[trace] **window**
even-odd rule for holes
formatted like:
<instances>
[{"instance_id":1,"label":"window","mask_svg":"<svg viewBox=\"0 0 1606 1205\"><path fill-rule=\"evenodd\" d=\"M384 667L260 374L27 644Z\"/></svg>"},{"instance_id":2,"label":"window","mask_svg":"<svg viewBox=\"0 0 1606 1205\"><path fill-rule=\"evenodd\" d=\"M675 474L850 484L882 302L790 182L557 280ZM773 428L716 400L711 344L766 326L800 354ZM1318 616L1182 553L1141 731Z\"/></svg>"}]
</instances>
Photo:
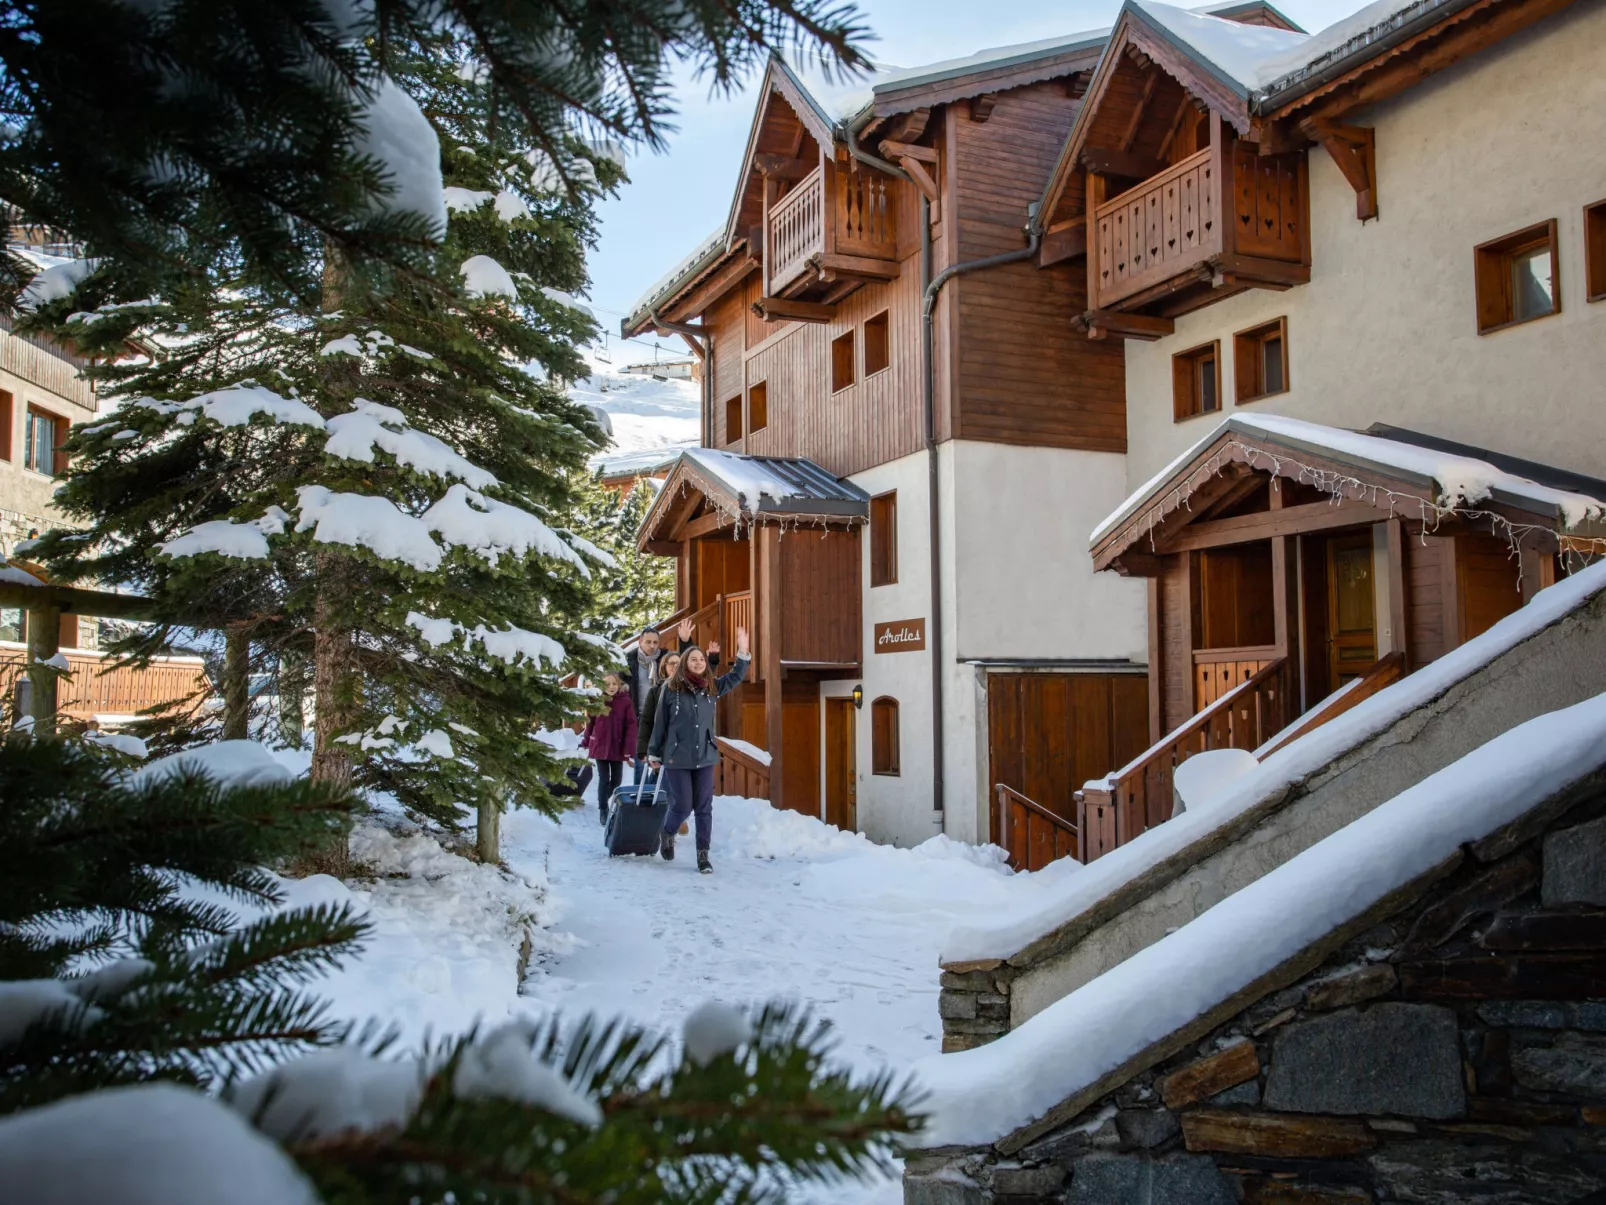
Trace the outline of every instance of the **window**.
<instances>
[{"instance_id":1,"label":"window","mask_svg":"<svg viewBox=\"0 0 1606 1205\"><path fill-rule=\"evenodd\" d=\"M836 392L855 384L855 359L854 332L850 330L832 341L832 392Z\"/></svg>"},{"instance_id":2,"label":"window","mask_svg":"<svg viewBox=\"0 0 1606 1205\"><path fill-rule=\"evenodd\" d=\"M1174 417L1177 422L1196 415L1218 412L1220 408L1220 367L1219 342L1213 342L1173 356Z\"/></svg>"},{"instance_id":3,"label":"window","mask_svg":"<svg viewBox=\"0 0 1606 1205\"><path fill-rule=\"evenodd\" d=\"M63 471L66 466L66 455L58 450L58 446L65 438L67 422L54 415L29 407L25 430L25 467L46 474Z\"/></svg>"},{"instance_id":4,"label":"window","mask_svg":"<svg viewBox=\"0 0 1606 1205\"><path fill-rule=\"evenodd\" d=\"M897 583L897 511L896 492L890 492L872 498L870 504L870 583L872 587Z\"/></svg>"},{"instance_id":5,"label":"window","mask_svg":"<svg viewBox=\"0 0 1606 1205\"><path fill-rule=\"evenodd\" d=\"M1591 302L1606 300L1606 199L1584 208L1584 219L1587 300Z\"/></svg>"},{"instance_id":6,"label":"window","mask_svg":"<svg viewBox=\"0 0 1606 1205\"><path fill-rule=\"evenodd\" d=\"M1289 388L1287 354L1286 317L1234 335L1235 400L1240 403L1284 392Z\"/></svg>"},{"instance_id":7,"label":"window","mask_svg":"<svg viewBox=\"0 0 1606 1205\"><path fill-rule=\"evenodd\" d=\"M877 775L898 776L900 772L899 729L899 703L890 697L879 697L872 704L872 772Z\"/></svg>"},{"instance_id":8,"label":"window","mask_svg":"<svg viewBox=\"0 0 1606 1205\"><path fill-rule=\"evenodd\" d=\"M748 399L749 433L756 432L767 427L767 382L760 382L749 386Z\"/></svg>"},{"instance_id":9,"label":"window","mask_svg":"<svg viewBox=\"0 0 1606 1205\"><path fill-rule=\"evenodd\" d=\"M1557 285L1556 222L1552 220L1475 248L1475 278L1478 330L1483 334L1560 312L1560 294Z\"/></svg>"},{"instance_id":10,"label":"window","mask_svg":"<svg viewBox=\"0 0 1606 1205\"><path fill-rule=\"evenodd\" d=\"M863 328L864 348L864 374L867 378L887 368L890 363L890 352L888 315L885 311L865 321Z\"/></svg>"},{"instance_id":11,"label":"window","mask_svg":"<svg viewBox=\"0 0 1606 1205\"><path fill-rule=\"evenodd\" d=\"M13 459L12 439L14 408L14 397L11 392L0 390L0 458L9 461Z\"/></svg>"},{"instance_id":12,"label":"window","mask_svg":"<svg viewBox=\"0 0 1606 1205\"><path fill-rule=\"evenodd\" d=\"M743 425L742 396L738 394L728 399L725 405L725 444L733 444L741 440L743 436Z\"/></svg>"}]
</instances>

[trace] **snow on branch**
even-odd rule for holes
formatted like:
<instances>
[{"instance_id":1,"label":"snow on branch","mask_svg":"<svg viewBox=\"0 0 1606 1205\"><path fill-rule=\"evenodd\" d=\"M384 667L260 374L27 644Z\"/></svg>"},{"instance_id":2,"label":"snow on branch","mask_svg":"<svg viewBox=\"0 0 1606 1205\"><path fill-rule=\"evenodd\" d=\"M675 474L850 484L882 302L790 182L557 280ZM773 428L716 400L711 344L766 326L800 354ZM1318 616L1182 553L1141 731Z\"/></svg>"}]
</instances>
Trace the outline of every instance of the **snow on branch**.
<instances>
[{"instance_id":1,"label":"snow on branch","mask_svg":"<svg viewBox=\"0 0 1606 1205\"><path fill-rule=\"evenodd\" d=\"M266 559L270 553L267 536L282 534L290 516L278 506L270 506L265 514L257 520L239 523L229 520L213 520L196 525L174 539L157 545L157 551L171 557L182 557L210 553L238 559Z\"/></svg>"},{"instance_id":2,"label":"snow on branch","mask_svg":"<svg viewBox=\"0 0 1606 1205\"><path fill-rule=\"evenodd\" d=\"M437 237L445 231L447 218L438 140L432 126L412 97L387 75L381 77L372 97L358 116L362 129L354 143L354 150L377 161L388 177L389 195L377 201L375 208L384 214L411 214L424 217Z\"/></svg>"},{"instance_id":3,"label":"snow on branch","mask_svg":"<svg viewBox=\"0 0 1606 1205\"><path fill-rule=\"evenodd\" d=\"M469 461L440 439L408 425L402 411L358 397L352 412L332 417L326 424L330 434L324 450L328 455L365 463L375 462L375 447L392 455L399 463L426 475L459 479L475 489L484 489L498 484L495 475Z\"/></svg>"},{"instance_id":4,"label":"snow on branch","mask_svg":"<svg viewBox=\"0 0 1606 1205\"><path fill-rule=\"evenodd\" d=\"M332 492L324 486L299 487L300 518L295 531L300 532L312 529L314 541L366 548L383 558L401 561L422 572L438 569L444 554L431 537L431 528L424 520L405 514L387 499L375 496Z\"/></svg>"},{"instance_id":5,"label":"snow on branch","mask_svg":"<svg viewBox=\"0 0 1606 1205\"><path fill-rule=\"evenodd\" d=\"M470 629L449 619L429 617L415 611L407 613L406 624L419 632L422 639L433 648L440 648L461 637L464 649L470 649L477 640L487 653L509 665L517 664L522 658L538 666L544 661L555 669L564 663L567 653L559 642L548 636L512 626L499 630L488 629L482 623Z\"/></svg>"},{"instance_id":6,"label":"snow on branch","mask_svg":"<svg viewBox=\"0 0 1606 1205\"><path fill-rule=\"evenodd\" d=\"M136 406L162 414L180 414L180 422L194 422L197 416L207 418L224 427L247 426L255 416L262 415L275 422L323 429L325 421L317 411L300 400L284 397L262 386L251 384L241 384L210 392L182 402L160 401L148 397L129 400L127 406Z\"/></svg>"},{"instance_id":7,"label":"snow on branch","mask_svg":"<svg viewBox=\"0 0 1606 1205\"><path fill-rule=\"evenodd\" d=\"M465 281L465 291L470 298L478 298L490 296L503 296L513 299L517 298L517 287L511 275L499 262L487 255L475 255L464 261L460 267L460 271Z\"/></svg>"},{"instance_id":8,"label":"snow on branch","mask_svg":"<svg viewBox=\"0 0 1606 1205\"><path fill-rule=\"evenodd\" d=\"M422 519L428 530L437 533L448 546L469 548L494 566L504 552L519 558L533 552L571 564L588 580L591 574L581 557L553 529L529 512L481 494L461 484L453 484L445 495L425 512Z\"/></svg>"}]
</instances>

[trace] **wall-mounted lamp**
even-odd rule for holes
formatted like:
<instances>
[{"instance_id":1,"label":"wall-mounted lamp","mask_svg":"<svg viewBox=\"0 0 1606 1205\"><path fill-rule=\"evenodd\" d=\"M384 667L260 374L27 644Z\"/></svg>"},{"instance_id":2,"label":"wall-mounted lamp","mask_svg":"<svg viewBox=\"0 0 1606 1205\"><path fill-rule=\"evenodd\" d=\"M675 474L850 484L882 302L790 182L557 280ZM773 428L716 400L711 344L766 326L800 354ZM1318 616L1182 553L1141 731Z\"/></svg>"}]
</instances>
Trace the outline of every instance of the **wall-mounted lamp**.
<instances>
[{"instance_id":1,"label":"wall-mounted lamp","mask_svg":"<svg viewBox=\"0 0 1606 1205\"><path fill-rule=\"evenodd\" d=\"M856 709L862 709L864 694L862 684L854 687L852 693L852 700Z\"/></svg>"}]
</instances>

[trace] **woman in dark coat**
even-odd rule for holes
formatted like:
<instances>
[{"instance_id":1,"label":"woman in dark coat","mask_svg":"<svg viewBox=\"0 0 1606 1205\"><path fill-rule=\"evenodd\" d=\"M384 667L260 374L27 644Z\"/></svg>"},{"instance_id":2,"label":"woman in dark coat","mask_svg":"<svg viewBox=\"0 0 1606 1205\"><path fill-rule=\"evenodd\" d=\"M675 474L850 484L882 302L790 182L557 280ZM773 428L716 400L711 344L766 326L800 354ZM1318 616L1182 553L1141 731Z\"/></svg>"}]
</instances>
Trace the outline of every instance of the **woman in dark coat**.
<instances>
[{"instance_id":1,"label":"woman in dark coat","mask_svg":"<svg viewBox=\"0 0 1606 1205\"><path fill-rule=\"evenodd\" d=\"M603 691L609 710L588 720L581 742L597 765L597 797L601 822L606 825L610 801L614 791L622 784L624 763L634 760L638 731L635 709L623 679L619 674L611 673L604 677Z\"/></svg>"},{"instance_id":2,"label":"woman in dark coat","mask_svg":"<svg viewBox=\"0 0 1606 1205\"><path fill-rule=\"evenodd\" d=\"M664 684L656 707L648 752L650 765L661 770L671 801L661 837L661 853L665 860L673 860L675 833L688 815L694 815L699 871L711 874L709 851L711 841L713 778L719 755L713 736L717 698L737 686L745 677L750 655L747 630L737 629L737 659L731 671L716 680L706 654L698 647L682 650L682 660L674 677Z\"/></svg>"},{"instance_id":3,"label":"woman in dark coat","mask_svg":"<svg viewBox=\"0 0 1606 1205\"><path fill-rule=\"evenodd\" d=\"M678 652L662 654L657 662L658 676L648 691L638 717L638 735L636 747L637 766L647 766L648 751L658 704L665 686L678 670L682 658Z\"/></svg>"}]
</instances>

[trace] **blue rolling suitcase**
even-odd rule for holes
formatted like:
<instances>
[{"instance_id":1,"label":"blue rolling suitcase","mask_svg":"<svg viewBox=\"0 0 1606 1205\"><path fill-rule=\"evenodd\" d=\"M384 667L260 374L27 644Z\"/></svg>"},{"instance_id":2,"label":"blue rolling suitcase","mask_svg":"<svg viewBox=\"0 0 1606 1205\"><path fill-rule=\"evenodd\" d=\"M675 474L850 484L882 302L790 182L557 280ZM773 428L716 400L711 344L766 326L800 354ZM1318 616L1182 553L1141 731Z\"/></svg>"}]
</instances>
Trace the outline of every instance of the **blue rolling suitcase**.
<instances>
[{"instance_id":1,"label":"blue rolling suitcase","mask_svg":"<svg viewBox=\"0 0 1606 1205\"><path fill-rule=\"evenodd\" d=\"M660 773L650 793L645 786L623 785L615 791L605 832L606 849L610 856L635 855L651 856L659 851L661 834L668 809L668 799L661 794L662 775Z\"/></svg>"}]
</instances>

